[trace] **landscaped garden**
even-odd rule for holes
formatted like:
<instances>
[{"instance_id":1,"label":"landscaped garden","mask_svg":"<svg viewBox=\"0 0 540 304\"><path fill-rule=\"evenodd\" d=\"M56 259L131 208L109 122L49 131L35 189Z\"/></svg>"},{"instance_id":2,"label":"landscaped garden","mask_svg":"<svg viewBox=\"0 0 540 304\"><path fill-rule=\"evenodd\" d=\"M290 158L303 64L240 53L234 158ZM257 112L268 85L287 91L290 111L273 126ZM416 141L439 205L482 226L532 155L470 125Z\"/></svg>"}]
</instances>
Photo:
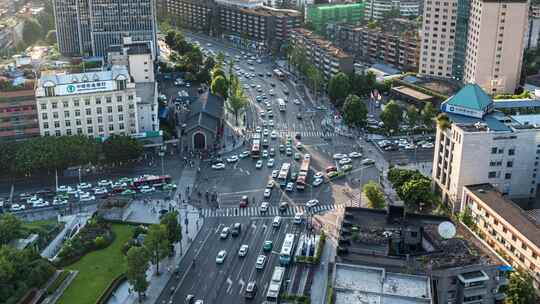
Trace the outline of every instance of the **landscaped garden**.
<instances>
[{"instance_id":1,"label":"landscaped garden","mask_svg":"<svg viewBox=\"0 0 540 304\"><path fill-rule=\"evenodd\" d=\"M64 268L79 271L78 275L66 290L58 302L60 304L68 304L72 303L83 304L94 304L96 301L114 279L126 271L126 264L125 257L122 253L122 246L132 237L134 227L126 225L112 224L110 228L114 237L111 244L105 248L92 251L86 254L76 262Z\"/></svg>"}]
</instances>

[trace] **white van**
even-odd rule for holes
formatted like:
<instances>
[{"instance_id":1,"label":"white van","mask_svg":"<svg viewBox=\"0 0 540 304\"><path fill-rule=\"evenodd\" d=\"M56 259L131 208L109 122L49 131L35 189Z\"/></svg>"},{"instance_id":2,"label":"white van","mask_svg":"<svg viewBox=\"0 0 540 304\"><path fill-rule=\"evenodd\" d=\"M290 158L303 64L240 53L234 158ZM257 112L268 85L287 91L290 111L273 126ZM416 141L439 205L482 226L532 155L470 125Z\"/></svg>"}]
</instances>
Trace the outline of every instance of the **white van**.
<instances>
[{"instance_id":1,"label":"white van","mask_svg":"<svg viewBox=\"0 0 540 304\"><path fill-rule=\"evenodd\" d=\"M275 216L273 220L272 226L275 228L279 228L281 223L281 217L279 216Z\"/></svg>"}]
</instances>

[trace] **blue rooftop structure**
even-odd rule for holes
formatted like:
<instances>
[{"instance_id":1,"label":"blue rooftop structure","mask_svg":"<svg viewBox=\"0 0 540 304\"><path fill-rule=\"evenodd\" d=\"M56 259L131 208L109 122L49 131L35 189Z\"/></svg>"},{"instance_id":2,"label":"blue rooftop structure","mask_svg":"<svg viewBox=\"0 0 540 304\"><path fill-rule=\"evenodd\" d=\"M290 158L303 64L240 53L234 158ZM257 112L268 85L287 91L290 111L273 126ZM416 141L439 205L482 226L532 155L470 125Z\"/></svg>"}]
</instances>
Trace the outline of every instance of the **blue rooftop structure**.
<instances>
[{"instance_id":1,"label":"blue rooftop structure","mask_svg":"<svg viewBox=\"0 0 540 304\"><path fill-rule=\"evenodd\" d=\"M456 94L445 101L441 106L441 111L449 113L453 113L477 118L481 118L485 115L490 112L493 107L493 100L476 84L467 84Z\"/></svg>"}]
</instances>

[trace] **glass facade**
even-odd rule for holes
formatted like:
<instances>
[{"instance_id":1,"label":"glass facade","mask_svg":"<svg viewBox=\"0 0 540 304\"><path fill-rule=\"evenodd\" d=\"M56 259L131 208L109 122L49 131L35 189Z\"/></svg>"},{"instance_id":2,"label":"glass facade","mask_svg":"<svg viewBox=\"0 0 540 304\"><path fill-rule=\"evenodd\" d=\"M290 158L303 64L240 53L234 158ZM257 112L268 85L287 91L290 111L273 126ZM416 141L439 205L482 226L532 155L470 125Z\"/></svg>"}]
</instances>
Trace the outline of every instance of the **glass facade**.
<instances>
[{"instance_id":1,"label":"glass facade","mask_svg":"<svg viewBox=\"0 0 540 304\"><path fill-rule=\"evenodd\" d=\"M454 78L459 81L463 80L465 58L466 56L467 39L468 31L468 25L470 10L470 0L458 0L457 16L455 36L455 44L454 48L452 72Z\"/></svg>"}]
</instances>

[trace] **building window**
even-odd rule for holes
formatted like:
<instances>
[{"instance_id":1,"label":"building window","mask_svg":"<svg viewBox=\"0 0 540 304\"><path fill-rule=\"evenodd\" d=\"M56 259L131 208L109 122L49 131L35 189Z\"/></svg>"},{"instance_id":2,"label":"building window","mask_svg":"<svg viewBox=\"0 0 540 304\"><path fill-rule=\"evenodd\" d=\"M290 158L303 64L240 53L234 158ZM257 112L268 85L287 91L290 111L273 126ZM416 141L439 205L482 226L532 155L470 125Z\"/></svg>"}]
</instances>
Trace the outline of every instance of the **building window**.
<instances>
[{"instance_id":1,"label":"building window","mask_svg":"<svg viewBox=\"0 0 540 304\"><path fill-rule=\"evenodd\" d=\"M101 107L97 107L96 110L97 114L102 114L102 108Z\"/></svg>"},{"instance_id":2,"label":"building window","mask_svg":"<svg viewBox=\"0 0 540 304\"><path fill-rule=\"evenodd\" d=\"M90 99L85 99L84 102L86 106L89 106L90 104Z\"/></svg>"},{"instance_id":3,"label":"building window","mask_svg":"<svg viewBox=\"0 0 540 304\"><path fill-rule=\"evenodd\" d=\"M68 111L64 111L64 116L65 118L69 118L70 114L70 112Z\"/></svg>"},{"instance_id":4,"label":"building window","mask_svg":"<svg viewBox=\"0 0 540 304\"><path fill-rule=\"evenodd\" d=\"M75 110L75 117L79 117L80 115L80 110Z\"/></svg>"},{"instance_id":5,"label":"building window","mask_svg":"<svg viewBox=\"0 0 540 304\"><path fill-rule=\"evenodd\" d=\"M60 130L55 130L55 136L61 136L61 134Z\"/></svg>"},{"instance_id":6,"label":"building window","mask_svg":"<svg viewBox=\"0 0 540 304\"><path fill-rule=\"evenodd\" d=\"M96 105L100 105L101 103L101 98L97 97L95 100Z\"/></svg>"},{"instance_id":7,"label":"building window","mask_svg":"<svg viewBox=\"0 0 540 304\"><path fill-rule=\"evenodd\" d=\"M491 154L497 154L498 149L496 148L498 147L492 147L491 150Z\"/></svg>"},{"instance_id":8,"label":"building window","mask_svg":"<svg viewBox=\"0 0 540 304\"><path fill-rule=\"evenodd\" d=\"M41 105L41 109L44 110L48 109L47 108L47 104L46 103L42 103Z\"/></svg>"},{"instance_id":9,"label":"building window","mask_svg":"<svg viewBox=\"0 0 540 304\"><path fill-rule=\"evenodd\" d=\"M50 128L49 127L49 126L48 122L44 122L43 124L43 128L46 129Z\"/></svg>"},{"instance_id":10,"label":"building window","mask_svg":"<svg viewBox=\"0 0 540 304\"><path fill-rule=\"evenodd\" d=\"M112 106L108 106L107 108L107 112L110 113L112 113Z\"/></svg>"},{"instance_id":11,"label":"building window","mask_svg":"<svg viewBox=\"0 0 540 304\"><path fill-rule=\"evenodd\" d=\"M91 115L91 110L92 109L88 108L86 110L86 115Z\"/></svg>"},{"instance_id":12,"label":"building window","mask_svg":"<svg viewBox=\"0 0 540 304\"><path fill-rule=\"evenodd\" d=\"M98 117L97 118L98 123L102 123L102 117L100 116Z\"/></svg>"},{"instance_id":13,"label":"building window","mask_svg":"<svg viewBox=\"0 0 540 304\"><path fill-rule=\"evenodd\" d=\"M109 95L107 98L106 96L106 101L107 103L111 103L112 101L112 99Z\"/></svg>"},{"instance_id":14,"label":"building window","mask_svg":"<svg viewBox=\"0 0 540 304\"><path fill-rule=\"evenodd\" d=\"M77 134L81 135L83 132L82 133L82 128L77 128Z\"/></svg>"},{"instance_id":15,"label":"building window","mask_svg":"<svg viewBox=\"0 0 540 304\"><path fill-rule=\"evenodd\" d=\"M69 106L69 105L68 101L63 101L63 106L64 108L68 108Z\"/></svg>"},{"instance_id":16,"label":"building window","mask_svg":"<svg viewBox=\"0 0 540 304\"><path fill-rule=\"evenodd\" d=\"M122 112L123 110L123 109L122 105L118 105L118 109L117 107L118 111L118 112Z\"/></svg>"},{"instance_id":17,"label":"building window","mask_svg":"<svg viewBox=\"0 0 540 304\"><path fill-rule=\"evenodd\" d=\"M76 125L79 126L81 125L81 120L80 119L76 119Z\"/></svg>"},{"instance_id":18,"label":"building window","mask_svg":"<svg viewBox=\"0 0 540 304\"><path fill-rule=\"evenodd\" d=\"M508 179L506 180L511 179L511 173L506 173L505 175L505 179Z\"/></svg>"},{"instance_id":19,"label":"building window","mask_svg":"<svg viewBox=\"0 0 540 304\"><path fill-rule=\"evenodd\" d=\"M124 124L122 123L119 124L119 129L122 130L124 130Z\"/></svg>"},{"instance_id":20,"label":"building window","mask_svg":"<svg viewBox=\"0 0 540 304\"><path fill-rule=\"evenodd\" d=\"M55 109L57 108L57 102L52 102L52 108Z\"/></svg>"},{"instance_id":21,"label":"building window","mask_svg":"<svg viewBox=\"0 0 540 304\"><path fill-rule=\"evenodd\" d=\"M49 131L45 131L44 134L44 136L50 136L50 132Z\"/></svg>"},{"instance_id":22,"label":"building window","mask_svg":"<svg viewBox=\"0 0 540 304\"><path fill-rule=\"evenodd\" d=\"M118 119L119 121L123 121L123 116L121 113L119 116L118 114Z\"/></svg>"},{"instance_id":23,"label":"building window","mask_svg":"<svg viewBox=\"0 0 540 304\"><path fill-rule=\"evenodd\" d=\"M59 121L55 121L54 123L54 127L57 128L61 127L60 126L60 125Z\"/></svg>"},{"instance_id":24,"label":"building window","mask_svg":"<svg viewBox=\"0 0 540 304\"><path fill-rule=\"evenodd\" d=\"M87 118L87 124L92 124L92 119L91 118Z\"/></svg>"},{"instance_id":25,"label":"building window","mask_svg":"<svg viewBox=\"0 0 540 304\"><path fill-rule=\"evenodd\" d=\"M513 168L513 161L507 161L507 167L511 168L512 166Z\"/></svg>"},{"instance_id":26,"label":"building window","mask_svg":"<svg viewBox=\"0 0 540 304\"><path fill-rule=\"evenodd\" d=\"M109 127L109 131L114 131L114 125L110 124Z\"/></svg>"},{"instance_id":27,"label":"building window","mask_svg":"<svg viewBox=\"0 0 540 304\"><path fill-rule=\"evenodd\" d=\"M72 134L72 133L71 129L67 129L66 131L66 135L71 136Z\"/></svg>"},{"instance_id":28,"label":"building window","mask_svg":"<svg viewBox=\"0 0 540 304\"><path fill-rule=\"evenodd\" d=\"M116 100L117 98L117 102L122 102L123 99L122 96L117 96Z\"/></svg>"},{"instance_id":29,"label":"building window","mask_svg":"<svg viewBox=\"0 0 540 304\"><path fill-rule=\"evenodd\" d=\"M87 129L87 133L90 134L94 133L93 132L93 128L92 127L88 127Z\"/></svg>"},{"instance_id":30,"label":"building window","mask_svg":"<svg viewBox=\"0 0 540 304\"><path fill-rule=\"evenodd\" d=\"M42 113L42 119L44 120L49 119L47 117L47 113Z\"/></svg>"},{"instance_id":31,"label":"building window","mask_svg":"<svg viewBox=\"0 0 540 304\"><path fill-rule=\"evenodd\" d=\"M495 178L496 176L496 171L490 171L488 174L488 178Z\"/></svg>"},{"instance_id":32,"label":"building window","mask_svg":"<svg viewBox=\"0 0 540 304\"><path fill-rule=\"evenodd\" d=\"M76 99L74 100L73 101L74 107L78 107L79 105L79 101L80 100Z\"/></svg>"}]
</instances>

